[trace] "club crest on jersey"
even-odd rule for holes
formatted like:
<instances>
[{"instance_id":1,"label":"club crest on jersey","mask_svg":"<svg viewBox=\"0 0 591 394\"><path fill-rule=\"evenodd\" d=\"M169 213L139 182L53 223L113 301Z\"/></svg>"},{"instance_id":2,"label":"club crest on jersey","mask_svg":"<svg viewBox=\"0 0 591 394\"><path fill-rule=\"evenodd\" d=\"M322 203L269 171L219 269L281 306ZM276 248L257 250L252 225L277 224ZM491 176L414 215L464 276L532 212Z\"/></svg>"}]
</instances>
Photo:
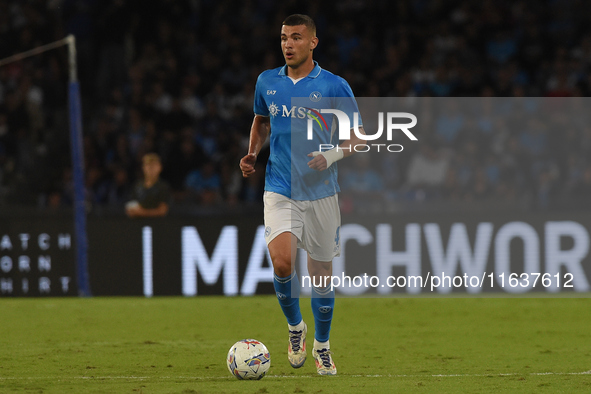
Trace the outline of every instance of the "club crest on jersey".
<instances>
[{"instance_id":1,"label":"club crest on jersey","mask_svg":"<svg viewBox=\"0 0 591 394\"><path fill-rule=\"evenodd\" d=\"M322 98L321 92L315 91L311 93L309 97L311 101L316 102L320 101Z\"/></svg>"}]
</instances>

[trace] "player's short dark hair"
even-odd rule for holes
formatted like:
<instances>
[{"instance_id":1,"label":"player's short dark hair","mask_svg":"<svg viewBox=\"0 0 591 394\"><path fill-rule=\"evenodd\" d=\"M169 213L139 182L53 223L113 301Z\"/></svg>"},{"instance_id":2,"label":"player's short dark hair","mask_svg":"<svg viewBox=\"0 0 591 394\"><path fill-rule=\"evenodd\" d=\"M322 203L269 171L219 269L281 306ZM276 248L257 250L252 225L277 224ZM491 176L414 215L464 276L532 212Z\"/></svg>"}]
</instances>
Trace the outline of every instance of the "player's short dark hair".
<instances>
[{"instance_id":1,"label":"player's short dark hair","mask_svg":"<svg viewBox=\"0 0 591 394\"><path fill-rule=\"evenodd\" d=\"M292 14L283 21L282 25L289 26L296 26L303 25L307 27L311 31L314 37L316 34L316 27L315 23L313 19L307 15L299 14Z\"/></svg>"}]
</instances>

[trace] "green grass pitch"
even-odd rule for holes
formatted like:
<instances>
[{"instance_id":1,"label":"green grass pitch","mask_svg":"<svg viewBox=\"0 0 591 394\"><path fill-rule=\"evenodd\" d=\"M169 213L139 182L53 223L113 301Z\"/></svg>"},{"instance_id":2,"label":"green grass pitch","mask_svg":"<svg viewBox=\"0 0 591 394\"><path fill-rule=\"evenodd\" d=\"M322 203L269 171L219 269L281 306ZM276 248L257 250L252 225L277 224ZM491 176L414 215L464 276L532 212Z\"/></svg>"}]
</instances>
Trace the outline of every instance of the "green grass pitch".
<instances>
[{"instance_id":1,"label":"green grass pitch","mask_svg":"<svg viewBox=\"0 0 591 394\"><path fill-rule=\"evenodd\" d=\"M245 298L204 297L190 298L96 298L0 299L0 393L308 393L465 392L472 393L489 392L566 393L591 391L591 298L337 298L331 338L338 377L317 376L311 355L302 369L294 370L288 365L286 323L275 298L271 296ZM225 358L229 347L236 341L249 336L265 343L271 352L271 367L267 376L259 381L238 381L227 372ZM302 312L312 331L313 323L309 299L301 299Z\"/></svg>"}]
</instances>

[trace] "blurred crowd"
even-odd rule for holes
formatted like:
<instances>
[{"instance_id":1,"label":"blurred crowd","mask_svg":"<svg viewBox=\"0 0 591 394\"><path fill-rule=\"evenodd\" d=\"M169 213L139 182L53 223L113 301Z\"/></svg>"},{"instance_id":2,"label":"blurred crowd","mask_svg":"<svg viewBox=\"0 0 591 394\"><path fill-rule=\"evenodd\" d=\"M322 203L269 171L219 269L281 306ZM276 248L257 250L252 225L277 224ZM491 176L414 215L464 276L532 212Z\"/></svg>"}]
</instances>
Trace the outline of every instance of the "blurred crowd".
<instances>
[{"instance_id":1,"label":"blurred crowd","mask_svg":"<svg viewBox=\"0 0 591 394\"><path fill-rule=\"evenodd\" d=\"M372 144L369 153L358 153L349 160L339 162L344 211L401 211L401 204L407 209L412 207L408 202L444 202L463 210L469 202L482 209L483 201L504 208L512 206L538 210L561 208L587 208L591 197L591 163L588 156L591 151L591 113L587 110L591 104L591 98L584 97L427 97L414 97L395 100L391 107L415 114L422 121L411 131L420 137L419 141L410 141L399 130L393 142L382 138L374 142L383 144L378 153L378 144ZM363 119L366 130L372 135L378 127L374 119ZM393 150L403 149L404 154L387 152L386 145ZM423 209L425 204L417 204L416 208ZM359 103L365 103L364 98L358 98Z\"/></svg>"},{"instance_id":2,"label":"blurred crowd","mask_svg":"<svg viewBox=\"0 0 591 394\"><path fill-rule=\"evenodd\" d=\"M147 152L156 152L162 159L162 178L170 184L174 205L225 206L260 203L264 178L265 150L260 156L256 176L243 180L237 164L247 150L255 82L260 71L284 65L279 44L280 23L289 13L307 13L315 19L320 43L314 56L322 67L347 79L357 97L591 97L591 29L587 20L591 10L591 3L585 0L345 0L337 2L249 0L0 0L0 59L62 38L71 33L77 37L79 77L81 82L87 199L92 207L122 207L129 198L131 186L141 175L141 159ZM488 120L465 118L459 108L451 108L419 133L420 143L399 154L369 160L364 156L355 159L356 168L342 170L341 185L355 196L344 200L345 210L379 199L389 203L412 201L514 201L526 199L534 206L545 210L573 198L591 197L591 133L586 126L559 130L541 122L528 122L518 133L504 121L503 114ZM72 202L72 172L70 167L67 103L68 62L65 47L0 67L0 207L18 203L47 207L69 206Z\"/></svg>"}]
</instances>

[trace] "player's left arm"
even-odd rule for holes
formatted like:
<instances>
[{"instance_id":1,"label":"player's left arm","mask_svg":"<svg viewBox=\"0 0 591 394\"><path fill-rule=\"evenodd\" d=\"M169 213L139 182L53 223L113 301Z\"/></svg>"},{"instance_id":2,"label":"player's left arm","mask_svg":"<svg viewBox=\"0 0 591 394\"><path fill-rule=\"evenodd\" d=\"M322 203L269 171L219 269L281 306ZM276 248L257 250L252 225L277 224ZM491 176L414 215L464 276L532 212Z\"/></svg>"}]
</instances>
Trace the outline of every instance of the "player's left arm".
<instances>
[{"instance_id":1,"label":"player's left arm","mask_svg":"<svg viewBox=\"0 0 591 394\"><path fill-rule=\"evenodd\" d=\"M351 129L351 133L352 137L348 140L341 143L339 146L327 151L322 152L316 151L307 155L314 158L308 162L308 166L312 169L319 171L326 170L335 162L343 158L350 156L357 151L353 147L360 145L366 145L365 140L358 137L357 133L355 133L354 129ZM360 134L364 135L366 134L361 124L358 129Z\"/></svg>"}]
</instances>

